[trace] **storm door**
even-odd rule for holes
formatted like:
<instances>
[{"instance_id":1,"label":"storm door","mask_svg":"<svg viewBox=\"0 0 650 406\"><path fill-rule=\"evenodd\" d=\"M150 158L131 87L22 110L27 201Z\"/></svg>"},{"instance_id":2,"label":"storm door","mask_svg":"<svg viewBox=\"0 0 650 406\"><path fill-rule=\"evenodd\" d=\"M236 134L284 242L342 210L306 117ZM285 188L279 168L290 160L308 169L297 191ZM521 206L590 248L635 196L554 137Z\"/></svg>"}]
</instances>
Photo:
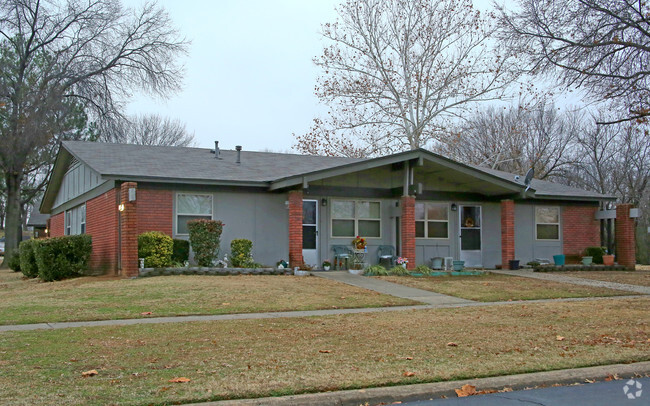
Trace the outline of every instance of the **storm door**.
<instances>
[{"instance_id":1,"label":"storm door","mask_svg":"<svg viewBox=\"0 0 650 406\"><path fill-rule=\"evenodd\" d=\"M303 224L302 228L303 238L303 259L305 263L315 266L319 265L318 252L318 200L303 200Z\"/></svg>"},{"instance_id":2,"label":"storm door","mask_svg":"<svg viewBox=\"0 0 650 406\"><path fill-rule=\"evenodd\" d=\"M460 260L465 261L465 267L482 267L482 239L481 235L482 225L481 206L460 205L459 209L460 241Z\"/></svg>"}]
</instances>

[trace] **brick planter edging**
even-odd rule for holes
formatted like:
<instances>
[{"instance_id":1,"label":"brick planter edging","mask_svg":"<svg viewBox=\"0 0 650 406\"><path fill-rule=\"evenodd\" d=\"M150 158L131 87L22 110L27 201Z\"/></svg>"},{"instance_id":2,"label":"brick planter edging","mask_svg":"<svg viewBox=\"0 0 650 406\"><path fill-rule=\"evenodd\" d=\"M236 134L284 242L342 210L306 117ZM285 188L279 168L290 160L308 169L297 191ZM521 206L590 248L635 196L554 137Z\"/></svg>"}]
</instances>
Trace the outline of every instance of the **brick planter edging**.
<instances>
[{"instance_id":1,"label":"brick planter edging","mask_svg":"<svg viewBox=\"0 0 650 406\"><path fill-rule=\"evenodd\" d=\"M270 268L219 268L197 267L182 267L180 268L143 268L139 270L139 277L158 276L181 275L213 275L217 276L238 275L240 274L245 275L293 275L293 270Z\"/></svg>"},{"instance_id":2,"label":"brick planter edging","mask_svg":"<svg viewBox=\"0 0 650 406\"><path fill-rule=\"evenodd\" d=\"M545 265L541 266L532 268L536 272L551 272L574 271L626 271L627 267L620 265L613 265L609 266L603 265L565 265L561 266L549 265Z\"/></svg>"}]
</instances>

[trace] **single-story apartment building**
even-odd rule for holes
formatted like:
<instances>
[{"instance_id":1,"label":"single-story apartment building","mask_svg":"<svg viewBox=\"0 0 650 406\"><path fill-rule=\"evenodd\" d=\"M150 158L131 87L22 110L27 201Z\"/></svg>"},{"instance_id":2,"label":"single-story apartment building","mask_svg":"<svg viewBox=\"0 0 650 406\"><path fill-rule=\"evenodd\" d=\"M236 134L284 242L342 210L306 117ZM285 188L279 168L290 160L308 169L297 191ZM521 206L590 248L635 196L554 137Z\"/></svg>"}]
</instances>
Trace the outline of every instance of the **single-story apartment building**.
<instances>
[{"instance_id":1,"label":"single-story apartment building","mask_svg":"<svg viewBox=\"0 0 650 406\"><path fill-rule=\"evenodd\" d=\"M596 219L597 211L614 197L534 179L527 185L522 176L461 163L423 149L408 151L370 159L316 156L235 150L210 149L67 141L61 144L40 209L42 213L50 214L49 233L53 236L87 233L93 237L92 267L105 272L120 272L125 276L138 275L137 236L145 231L160 231L176 238L188 238L187 220L199 218L222 220L225 224L221 242L221 254L228 253L231 239L246 238L253 241L253 256L258 263L273 265L283 258L293 266L303 263L318 265L334 257L333 246L351 246L352 239L359 235L368 241L367 262L376 263L378 246L392 246L398 255L409 259L409 267L429 263L432 257L448 257L464 260L466 266L491 268L498 264L507 267L509 260L518 259L524 263L539 258L550 258L556 254L581 254L586 247L601 245L600 221ZM616 212L617 261L627 266L634 266L634 221L630 218L628 205L618 205Z\"/></svg>"}]
</instances>

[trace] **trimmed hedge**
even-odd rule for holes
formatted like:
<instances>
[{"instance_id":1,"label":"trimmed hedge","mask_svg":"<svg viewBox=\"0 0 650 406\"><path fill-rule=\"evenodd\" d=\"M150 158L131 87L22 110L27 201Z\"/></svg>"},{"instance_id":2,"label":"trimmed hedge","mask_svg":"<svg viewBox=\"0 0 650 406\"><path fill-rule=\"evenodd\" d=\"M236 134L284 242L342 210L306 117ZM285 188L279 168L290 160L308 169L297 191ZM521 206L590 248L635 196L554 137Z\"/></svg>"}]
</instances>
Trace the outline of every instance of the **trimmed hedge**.
<instances>
[{"instance_id":1,"label":"trimmed hedge","mask_svg":"<svg viewBox=\"0 0 650 406\"><path fill-rule=\"evenodd\" d=\"M251 253L252 249L252 241L245 239L236 239L231 241L231 262L233 267L243 268L252 267L254 263Z\"/></svg>"},{"instance_id":2,"label":"trimmed hedge","mask_svg":"<svg viewBox=\"0 0 650 406\"><path fill-rule=\"evenodd\" d=\"M20 257L19 250L14 250L12 254L7 258L7 263L9 268L13 270L15 272L21 272L20 263Z\"/></svg>"},{"instance_id":3,"label":"trimmed hedge","mask_svg":"<svg viewBox=\"0 0 650 406\"><path fill-rule=\"evenodd\" d=\"M38 241L31 239L20 242L19 247L20 271L26 276L30 278L34 278L39 276L38 266L36 261L35 252L35 246Z\"/></svg>"},{"instance_id":4,"label":"trimmed hedge","mask_svg":"<svg viewBox=\"0 0 650 406\"><path fill-rule=\"evenodd\" d=\"M188 261L190 252L190 245L189 241L181 239L173 239L173 248L172 259L173 263L177 263L184 264L185 261Z\"/></svg>"},{"instance_id":5,"label":"trimmed hedge","mask_svg":"<svg viewBox=\"0 0 650 406\"><path fill-rule=\"evenodd\" d=\"M92 249L92 240L90 235L74 235L72 236L57 237L39 240L34 246L34 252L38 266L38 276L44 281L53 281L82 275L88 271L90 258ZM22 267L22 252L21 254L21 269Z\"/></svg>"},{"instance_id":6,"label":"trimmed hedge","mask_svg":"<svg viewBox=\"0 0 650 406\"><path fill-rule=\"evenodd\" d=\"M172 265L173 241L171 237L159 231L151 231L143 233L138 236L138 258L144 258L144 268L160 268Z\"/></svg>"},{"instance_id":7,"label":"trimmed hedge","mask_svg":"<svg viewBox=\"0 0 650 406\"><path fill-rule=\"evenodd\" d=\"M188 221L187 224L189 232L189 238L192 249L194 252L194 258L199 266L208 267L212 266L214 260L218 258L220 243L220 239L224 225L221 221L215 220L198 219Z\"/></svg>"}]
</instances>

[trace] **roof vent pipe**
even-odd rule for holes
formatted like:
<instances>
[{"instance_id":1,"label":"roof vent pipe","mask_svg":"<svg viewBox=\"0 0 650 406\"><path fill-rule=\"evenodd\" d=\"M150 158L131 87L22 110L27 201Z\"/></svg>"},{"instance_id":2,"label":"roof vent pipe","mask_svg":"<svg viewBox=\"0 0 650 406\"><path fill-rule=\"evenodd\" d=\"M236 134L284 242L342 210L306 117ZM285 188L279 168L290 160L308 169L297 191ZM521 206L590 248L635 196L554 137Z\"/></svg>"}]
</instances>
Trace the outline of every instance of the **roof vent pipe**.
<instances>
[{"instance_id":1,"label":"roof vent pipe","mask_svg":"<svg viewBox=\"0 0 650 406\"><path fill-rule=\"evenodd\" d=\"M241 154L242 146L238 146L240 145L236 146L237 156L236 164L241 164Z\"/></svg>"},{"instance_id":2,"label":"roof vent pipe","mask_svg":"<svg viewBox=\"0 0 650 406\"><path fill-rule=\"evenodd\" d=\"M221 159L220 156L220 152L218 144L219 144L219 141L214 141L215 143L215 158L217 159Z\"/></svg>"}]
</instances>

